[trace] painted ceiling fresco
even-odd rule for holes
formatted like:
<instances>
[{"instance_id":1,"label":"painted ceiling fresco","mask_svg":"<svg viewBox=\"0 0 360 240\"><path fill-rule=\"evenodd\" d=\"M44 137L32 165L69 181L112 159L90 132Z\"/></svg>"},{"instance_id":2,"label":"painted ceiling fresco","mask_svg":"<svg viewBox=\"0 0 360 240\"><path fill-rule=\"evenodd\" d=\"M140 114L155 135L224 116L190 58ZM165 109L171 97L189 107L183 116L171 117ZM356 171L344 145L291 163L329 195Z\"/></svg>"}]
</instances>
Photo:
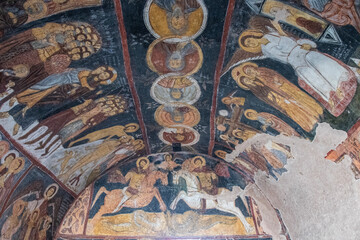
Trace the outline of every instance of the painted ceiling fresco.
<instances>
[{"instance_id":1,"label":"painted ceiling fresco","mask_svg":"<svg viewBox=\"0 0 360 240\"><path fill-rule=\"evenodd\" d=\"M290 147L274 140L263 144L244 144L257 134L280 135L313 141L318 123L328 123L334 128L348 132L348 138L324 157L337 163L347 155L351 157L354 177L360 178L359 138L360 96L358 85L360 78L360 1L353 0L131 0L2 0L0 4L0 223L1 239L145 239L162 238L273 239L261 228L262 214L255 199L245 196L243 191L259 170L275 180L287 171L286 164L292 156ZM279 212L275 208L285 239L291 239Z\"/></svg>"},{"instance_id":2,"label":"painted ceiling fresco","mask_svg":"<svg viewBox=\"0 0 360 240\"><path fill-rule=\"evenodd\" d=\"M214 158L186 153L179 152L175 153L153 154L128 163L118 165L86 189L82 194L79 201L70 210L64 219L59 230L60 236L65 239L73 234L84 234L94 236L106 237L111 236L131 238L146 237L197 237L218 236L222 237L248 235L257 236L265 239L270 237L262 232L256 222L262 217L257 210L256 202L245 197L242 190L246 186L246 181L242 175L228 164L219 161ZM202 194L210 196L205 200Z\"/></svg>"}]
</instances>

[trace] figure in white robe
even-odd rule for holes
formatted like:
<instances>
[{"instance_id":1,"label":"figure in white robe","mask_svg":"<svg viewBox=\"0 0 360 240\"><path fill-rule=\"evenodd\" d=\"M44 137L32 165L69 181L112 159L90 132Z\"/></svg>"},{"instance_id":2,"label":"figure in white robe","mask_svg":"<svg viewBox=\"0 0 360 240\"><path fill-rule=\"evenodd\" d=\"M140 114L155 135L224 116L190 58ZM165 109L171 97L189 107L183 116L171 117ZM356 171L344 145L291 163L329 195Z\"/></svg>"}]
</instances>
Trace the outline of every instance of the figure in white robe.
<instances>
[{"instance_id":1,"label":"figure in white robe","mask_svg":"<svg viewBox=\"0 0 360 240\"><path fill-rule=\"evenodd\" d=\"M347 65L327 54L319 52L315 50L317 46L315 42L305 39L301 39L297 40L288 36L283 36L276 32L271 32L267 34L257 30L247 30L240 35L239 42L242 49L249 52L262 54L265 58L269 58L292 66L299 78L299 85L304 89L323 105L330 113L336 117L342 113L351 101L356 91L357 86L357 82L355 74ZM243 59L234 65L237 65L245 61Z\"/></svg>"}]
</instances>

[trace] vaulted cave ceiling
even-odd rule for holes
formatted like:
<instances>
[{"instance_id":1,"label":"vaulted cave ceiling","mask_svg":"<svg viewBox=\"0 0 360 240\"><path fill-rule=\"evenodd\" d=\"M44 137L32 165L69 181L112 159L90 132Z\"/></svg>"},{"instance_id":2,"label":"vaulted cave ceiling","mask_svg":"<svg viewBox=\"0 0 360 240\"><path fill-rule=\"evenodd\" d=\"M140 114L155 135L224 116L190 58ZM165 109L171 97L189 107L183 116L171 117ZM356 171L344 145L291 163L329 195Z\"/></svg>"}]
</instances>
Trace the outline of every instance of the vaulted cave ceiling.
<instances>
[{"instance_id":1,"label":"vaulted cave ceiling","mask_svg":"<svg viewBox=\"0 0 360 240\"><path fill-rule=\"evenodd\" d=\"M347 155L351 160L351 179L360 177L359 137L360 95L357 87L360 76L360 2L356 0L221 0L2 0L0 4L0 218L1 239L110 239L167 238L300 239L283 211L277 208L265 188L256 179L259 174L272 183L292 174L290 161L299 161L298 149L305 148L313 157L328 164L342 161ZM329 135L318 134L320 128Z\"/></svg>"}]
</instances>

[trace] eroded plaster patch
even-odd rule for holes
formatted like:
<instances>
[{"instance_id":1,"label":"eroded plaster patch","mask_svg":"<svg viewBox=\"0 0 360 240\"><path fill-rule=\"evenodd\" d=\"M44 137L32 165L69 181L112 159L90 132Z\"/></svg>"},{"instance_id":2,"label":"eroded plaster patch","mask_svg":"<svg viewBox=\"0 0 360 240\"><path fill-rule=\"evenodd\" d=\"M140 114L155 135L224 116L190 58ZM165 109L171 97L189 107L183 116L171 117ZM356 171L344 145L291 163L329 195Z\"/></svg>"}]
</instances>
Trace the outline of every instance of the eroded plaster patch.
<instances>
[{"instance_id":1,"label":"eroded plaster patch","mask_svg":"<svg viewBox=\"0 0 360 240\"><path fill-rule=\"evenodd\" d=\"M346 132L332 129L328 124L320 124L317 129L316 137L312 142L302 139L291 138L282 136L275 137L258 135L243 144L238 146L235 152L244 149L247 145L276 139L277 142L285 143L291 147L294 158L289 160L286 166L287 172L281 175L277 181L261 172L256 173L255 183L247 187L248 195L256 199L265 195L273 207L279 210L290 235L293 240L335 240L342 239L355 240L360 238L360 222L357 215L360 210L359 193L360 182L356 180L350 168L351 160L347 156L343 162L337 164L325 159L327 152L346 138ZM280 235L278 223L274 219L274 213L263 202L259 207L263 217L262 226L267 233L273 235L274 239L285 239Z\"/></svg>"}]
</instances>

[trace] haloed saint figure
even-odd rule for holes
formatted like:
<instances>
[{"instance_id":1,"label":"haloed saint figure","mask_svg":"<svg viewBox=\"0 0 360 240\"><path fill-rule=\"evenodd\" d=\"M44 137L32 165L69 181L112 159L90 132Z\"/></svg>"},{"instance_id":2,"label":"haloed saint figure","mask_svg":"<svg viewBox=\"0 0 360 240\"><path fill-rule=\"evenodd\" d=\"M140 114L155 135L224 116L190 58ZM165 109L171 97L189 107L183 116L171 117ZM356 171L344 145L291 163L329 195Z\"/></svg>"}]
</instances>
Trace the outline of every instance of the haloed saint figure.
<instances>
[{"instance_id":1,"label":"haloed saint figure","mask_svg":"<svg viewBox=\"0 0 360 240\"><path fill-rule=\"evenodd\" d=\"M188 30L189 22L188 18L189 14L200 8L200 4L195 0L154 0L155 4L166 11L167 21L168 27L173 34L180 35L184 34Z\"/></svg>"}]
</instances>

